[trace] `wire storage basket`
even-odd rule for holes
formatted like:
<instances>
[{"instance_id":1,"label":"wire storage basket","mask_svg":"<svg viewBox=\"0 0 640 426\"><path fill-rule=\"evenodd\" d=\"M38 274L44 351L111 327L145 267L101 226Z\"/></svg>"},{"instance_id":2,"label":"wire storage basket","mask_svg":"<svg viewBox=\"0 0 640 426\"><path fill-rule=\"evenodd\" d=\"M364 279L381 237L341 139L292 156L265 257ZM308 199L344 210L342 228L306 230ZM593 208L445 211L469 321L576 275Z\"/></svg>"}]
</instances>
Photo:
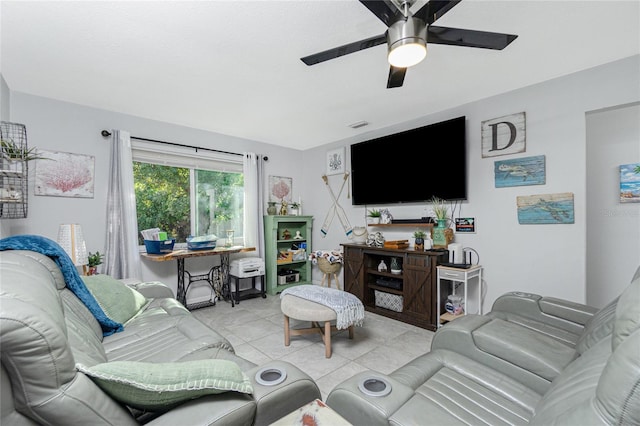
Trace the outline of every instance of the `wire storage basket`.
<instances>
[{"instance_id":1,"label":"wire storage basket","mask_svg":"<svg viewBox=\"0 0 640 426\"><path fill-rule=\"evenodd\" d=\"M19 218L27 218L28 193L28 163L25 153L28 153L26 127L22 124L1 121L0 127L0 218L4 219Z\"/></svg>"}]
</instances>

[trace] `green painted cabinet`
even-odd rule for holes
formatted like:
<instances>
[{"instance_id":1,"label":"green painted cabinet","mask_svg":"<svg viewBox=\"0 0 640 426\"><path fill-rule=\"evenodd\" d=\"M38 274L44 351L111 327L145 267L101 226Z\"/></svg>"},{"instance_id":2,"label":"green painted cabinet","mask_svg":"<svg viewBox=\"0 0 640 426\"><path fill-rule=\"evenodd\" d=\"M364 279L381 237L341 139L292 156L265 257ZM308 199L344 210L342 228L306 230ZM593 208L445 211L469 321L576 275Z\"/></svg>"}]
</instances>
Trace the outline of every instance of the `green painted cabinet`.
<instances>
[{"instance_id":1,"label":"green painted cabinet","mask_svg":"<svg viewBox=\"0 0 640 426\"><path fill-rule=\"evenodd\" d=\"M274 295L289 287L312 283L311 268L311 263L308 259L312 244L312 216L272 215L264 215L265 247L266 289L268 294ZM300 248L306 245L306 249Z\"/></svg>"}]
</instances>

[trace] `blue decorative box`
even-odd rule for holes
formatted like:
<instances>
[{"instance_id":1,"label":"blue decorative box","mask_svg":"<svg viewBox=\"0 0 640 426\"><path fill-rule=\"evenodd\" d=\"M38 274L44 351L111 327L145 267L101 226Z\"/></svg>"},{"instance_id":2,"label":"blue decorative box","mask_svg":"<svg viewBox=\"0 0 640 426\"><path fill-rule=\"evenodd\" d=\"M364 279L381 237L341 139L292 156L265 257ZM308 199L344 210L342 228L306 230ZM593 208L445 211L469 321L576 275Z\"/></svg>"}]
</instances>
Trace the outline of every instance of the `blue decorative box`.
<instances>
[{"instance_id":1,"label":"blue decorative box","mask_svg":"<svg viewBox=\"0 0 640 426\"><path fill-rule=\"evenodd\" d=\"M212 234L207 236L195 237L191 237L187 238L187 248L190 250L201 250L214 249L217 244L217 237Z\"/></svg>"},{"instance_id":2,"label":"blue decorative box","mask_svg":"<svg viewBox=\"0 0 640 426\"><path fill-rule=\"evenodd\" d=\"M175 244L175 239L170 239L162 241L148 240L144 240L145 245L147 254L159 254L168 253L172 252Z\"/></svg>"}]
</instances>

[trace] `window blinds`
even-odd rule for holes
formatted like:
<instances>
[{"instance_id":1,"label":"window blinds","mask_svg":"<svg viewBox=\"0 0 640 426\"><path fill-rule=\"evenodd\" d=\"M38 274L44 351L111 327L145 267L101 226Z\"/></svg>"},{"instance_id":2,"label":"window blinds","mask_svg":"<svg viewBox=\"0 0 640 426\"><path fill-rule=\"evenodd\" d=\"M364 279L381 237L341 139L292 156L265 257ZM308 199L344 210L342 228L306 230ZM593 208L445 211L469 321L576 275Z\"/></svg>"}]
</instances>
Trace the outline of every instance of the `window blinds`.
<instances>
[{"instance_id":1,"label":"window blinds","mask_svg":"<svg viewBox=\"0 0 640 426\"><path fill-rule=\"evenodd\" d=\"M195 148L166 145L151 142L136 140L132 138L132 155L134 161L177 167L228 172L233 172L242 173L243 169L242 156L238 155L214 152Z\"/></svg>"}]
</instances>

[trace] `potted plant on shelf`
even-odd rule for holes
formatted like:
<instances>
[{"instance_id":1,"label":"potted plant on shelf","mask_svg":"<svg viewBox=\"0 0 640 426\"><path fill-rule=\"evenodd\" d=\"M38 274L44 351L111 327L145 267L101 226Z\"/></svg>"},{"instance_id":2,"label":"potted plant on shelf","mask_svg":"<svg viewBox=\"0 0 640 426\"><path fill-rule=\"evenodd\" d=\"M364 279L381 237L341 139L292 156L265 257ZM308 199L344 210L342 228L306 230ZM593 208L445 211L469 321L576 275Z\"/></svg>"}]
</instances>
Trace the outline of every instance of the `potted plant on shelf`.
<instances>
[{"instance_id":1,"label":"potted plant on shelf","mask_svg":"<svg viewBox=\"0 0 640 426\"><path fill-rule=\"evenodd\" d=\"M7 163L8 170L18 171L22 171L22 163L38 159L45 159L37 151L35 147L28 149L25 144L19 144L10 139L2 139L0 142L0 150L3 162Z\"/></svg>"},{"instance_id":2,"label":"potted plant on shelf","mask_svg":"<svg viewBox=\"0 0 640 426\"><path fill-rule=\"evenodd\" d=\"M289 207L289 213L292 215L297 216L299 215L299 211L300 205L298 202L292 202Z\"/></svg>"},{"instance_id":3,"label":"potted plant on shelf","mask_svg":"<svg viewBox=\"0 0 640 426\"><path fill-rule=\"evenodd\" d=\"M381 217L382 213L379 209L370 209L372 210L368 210L368 223L371 224L379 224L380 222Z\"/></svg>"},{"instance_id":4,"label":"potted plant on shelf","mask_svg":"<svg viewBox=\"0 0 640 426\"><path fill-rule=\"evenodd\" d=\"M436 197L431 198L432 210L437 222L437 226L441 228L445 227L448 219L448 208L446 204L446 200Z\"/></svg>"},{"instance_id":5,"label":"potted plant on shelf","mask_svg":"<svg viewBox=\"0 0 640 426\"><path fill-rule=\"evenodd\" d=\"M423 251L424 249L424 240L426 236L426 234L424 231L418 230L419 231L415 231L413 235L415 239L414 250L419 251Z\"/></svg>"},{"instance_id":6,"label":"potted plant on shelf","mask_svg":"<svg viewBox=\"0 0 640 426\"><path fill-rule=\"evenodd\" d=\"M98 252L97 251L94 255L90 252L89 251L88 260L88 268L87 275L96 275L97 273L97 266L98 266L103 263L103 255Z\"/></svg>"}]
</instances>

